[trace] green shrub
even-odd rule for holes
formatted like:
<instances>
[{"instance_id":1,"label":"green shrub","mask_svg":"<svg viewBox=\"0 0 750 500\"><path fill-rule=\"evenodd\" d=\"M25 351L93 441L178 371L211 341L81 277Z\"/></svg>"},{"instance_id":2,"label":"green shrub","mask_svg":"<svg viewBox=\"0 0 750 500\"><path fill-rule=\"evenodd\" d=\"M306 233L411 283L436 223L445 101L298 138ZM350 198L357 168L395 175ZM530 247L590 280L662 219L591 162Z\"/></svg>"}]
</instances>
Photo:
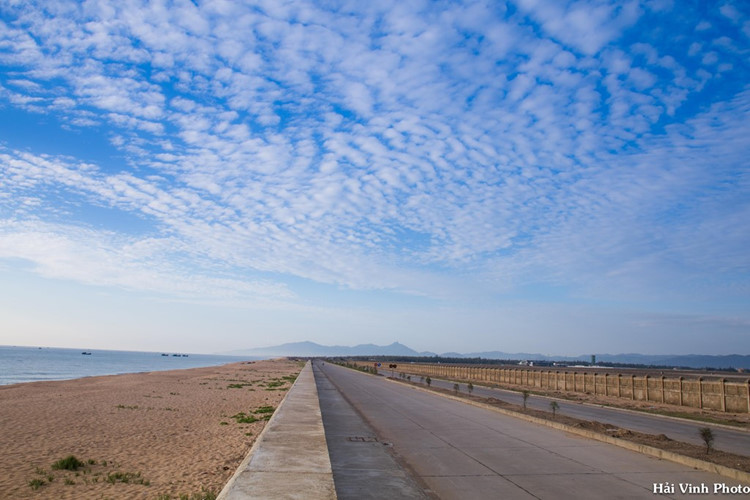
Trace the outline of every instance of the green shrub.
<instances>
[{"instance_id":1,"label":"green shrub","mask_svg":"<svg viewBox=\"0 0 750 500\"><path fill-rule=\"evenodd\" d=\"M33 479L28 482L28 483L32 490L36 490L40 487L45 484L45 481L37 478L38 479Z\"/></svg>"},{"instance_id":2,"label":"green shrub","mask_svg":"<svg viewBox=\"0 0 750 500\"><path fill-rule=\"evenodd\" d=\"M59 460L52 465L52 469L59 470L77 470L85 465L82 461L78 460L75 456L71 455Z\"/></svg>"}]
</instances>

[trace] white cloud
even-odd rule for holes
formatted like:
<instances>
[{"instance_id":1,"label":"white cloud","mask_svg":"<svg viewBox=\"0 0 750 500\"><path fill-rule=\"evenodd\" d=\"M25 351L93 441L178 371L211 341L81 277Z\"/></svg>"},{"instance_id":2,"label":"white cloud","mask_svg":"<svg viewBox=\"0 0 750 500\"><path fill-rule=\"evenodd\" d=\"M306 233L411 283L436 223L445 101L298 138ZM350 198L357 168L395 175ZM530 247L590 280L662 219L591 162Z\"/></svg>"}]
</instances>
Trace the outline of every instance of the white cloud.
<instances>
[{"instance_id":1,"label":"white cloud","mask_svg":"<svg viewBox=\"0 0 750 500\"><path fill-rule=\"evenodd\" d=\"M210 269L303 278L360 289L384 289L444 297L452 292L435 286L436 282L466 292L451 275L487 284L483 272L489 269L501 282L494 290L535 278L598 288L602 275L616 281L629 274L642 278L669 258L708 266L695 255L716 251L733 270L744 265L708 241L700 248L685 243L690 225L705 227L722 216L680 212L661 238L640 226L662 227L652 213L668 213L710 187L713 176L701 178L723 137L704 121L689 144L676 141L686 130L663 130L688 102L699 107L712 75L689 64L684 52L721 71L734 71L724 51L731 43L714 44L716 52L703 52L709 41L668 47L641 36L632 46L621 42L644 18L639 3L567 2L519 1L519 12L491 4L352 4L333 10L310 4L267 2L254 8L232 3L161 5L141 2L68 4L52 19L35 7L12 9L3 25L0 62L15 69L3 82L2 99L14 106L54 115L72 125L102 129L128 165L117 173L105 160L94 166L70 158L22 152L11 145L1 152L0 206L6 219L7 255L23 256L25 244L40 233L33 225L20 240L12 232L42 220L57 237L48 242L71 254L74 245L100 248L88 257L110 263L80 280L154 289L159 279L135 265L131 278L116 272L119 238L136 248L151 248L157 263L168 266L171 246L208 276ZM246 280L192 283L185 268L172 269L188 291L230 289L285 298L285 285ZM41 273L74 277L73 259L51 260L31 251ZM111 226L99 233L80 214L82 206L113 211ZM135 217L151 230L151 235L133 234L116 223L120 216ZM672 255L654 250L661 244L674 249ZM744 113L741 103L726 113ZM690 167L679 169L675 157Z\"/></svg>"}]
</instances>

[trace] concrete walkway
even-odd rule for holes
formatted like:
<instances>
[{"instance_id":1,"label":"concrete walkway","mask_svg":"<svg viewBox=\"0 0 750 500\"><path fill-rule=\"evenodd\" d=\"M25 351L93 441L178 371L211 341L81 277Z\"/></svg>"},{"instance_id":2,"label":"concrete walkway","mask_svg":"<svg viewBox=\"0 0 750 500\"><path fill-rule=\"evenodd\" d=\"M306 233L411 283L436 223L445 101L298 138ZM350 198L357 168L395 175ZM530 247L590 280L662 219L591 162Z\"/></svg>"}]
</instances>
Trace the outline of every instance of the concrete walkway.
<instances>
[{"instance_id":1,"label":"concrete walkway","mask_svg":"<svg viewBox=\"0 0 750 500\"><path fill-rule=\"evenodd\" d=\"M309 361L302 370L293 386L258 438L244 461L219 495L217 500L274 499L336 499L332 470L320 409L317 389Z\"/></svg>"}]
</instances>

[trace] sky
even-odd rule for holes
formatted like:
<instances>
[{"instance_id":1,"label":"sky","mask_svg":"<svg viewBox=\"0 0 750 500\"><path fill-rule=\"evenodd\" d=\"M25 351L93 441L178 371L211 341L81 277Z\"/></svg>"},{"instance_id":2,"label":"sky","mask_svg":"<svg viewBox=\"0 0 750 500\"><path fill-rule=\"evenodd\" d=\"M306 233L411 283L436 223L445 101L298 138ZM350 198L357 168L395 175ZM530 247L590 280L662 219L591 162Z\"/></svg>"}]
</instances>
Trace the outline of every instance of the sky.
<instances>
[{"instance_id":1,"label":"sky","mask_svg":"<svg viewBox=\"0 0 750 500\"><path fill-rule=\"evenodd\" d=\"M0 0L0 344L216 353L307 340L329 345L403 343L419 351L498 351L569 355L595 353L750 354L750 4L744 1L388 1L160 1Z\"/></svg>"}]
</instances>

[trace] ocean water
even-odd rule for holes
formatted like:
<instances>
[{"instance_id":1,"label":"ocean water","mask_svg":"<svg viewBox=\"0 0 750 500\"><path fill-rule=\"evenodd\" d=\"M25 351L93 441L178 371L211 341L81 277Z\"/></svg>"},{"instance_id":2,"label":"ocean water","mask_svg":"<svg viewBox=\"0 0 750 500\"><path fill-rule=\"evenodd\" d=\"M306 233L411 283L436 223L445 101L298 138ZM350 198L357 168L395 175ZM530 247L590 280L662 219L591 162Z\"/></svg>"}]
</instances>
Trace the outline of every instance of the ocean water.
<instances>
[{"instance_id":1,"label":"ocean water","mask_svg":"<svg viewBox=\"0 0 750 500\"><path fill-rule=\"evenodd\" d=\"M64 380L92 376L132 373L214 366L241 361L263 359L256 357L190 354L184 357L181 353L163 353L102 350L85 350L77 349L0 346L0 385L49 380ZM85 356L82 352L90 353Z\"/></svg>"}]
</instances>

